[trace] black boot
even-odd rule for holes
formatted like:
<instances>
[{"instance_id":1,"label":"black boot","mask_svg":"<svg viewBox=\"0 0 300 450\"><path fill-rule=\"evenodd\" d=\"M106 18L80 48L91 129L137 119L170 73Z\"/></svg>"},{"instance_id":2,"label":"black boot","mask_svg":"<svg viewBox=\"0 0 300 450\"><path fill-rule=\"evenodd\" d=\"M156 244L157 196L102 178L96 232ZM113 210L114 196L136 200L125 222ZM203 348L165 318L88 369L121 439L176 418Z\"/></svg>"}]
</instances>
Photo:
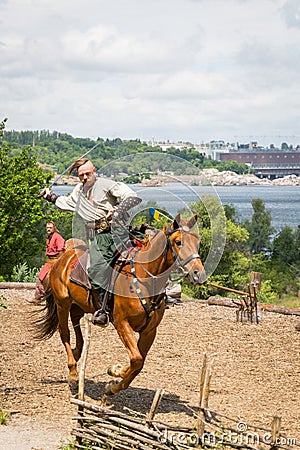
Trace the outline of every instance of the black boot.
<instances>
[{"instance_id":1,"label":"black boot","mask_svg":"<svg viewBox=\"0 0 300 450\"><path fill-rule=\"evenodd\" d=\"M106 291L102 289L96 289L92 291L92 295L96 301L96 305L101 309L96 310L92 318L92 324L104 327L108 325L109 323L109 317L108 313L105 308L106 302L103 305L104 301L104 297L106 293Z\"/></svg>"}]
</instances>

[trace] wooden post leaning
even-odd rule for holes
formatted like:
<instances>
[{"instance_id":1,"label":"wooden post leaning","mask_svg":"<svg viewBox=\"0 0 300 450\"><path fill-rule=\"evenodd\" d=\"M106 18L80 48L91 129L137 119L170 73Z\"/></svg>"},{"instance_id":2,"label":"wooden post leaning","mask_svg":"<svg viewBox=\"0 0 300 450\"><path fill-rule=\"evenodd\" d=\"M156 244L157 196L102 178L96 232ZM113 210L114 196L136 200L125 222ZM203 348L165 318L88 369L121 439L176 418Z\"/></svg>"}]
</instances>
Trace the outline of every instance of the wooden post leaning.
<instances>
[{"instance_id":1,"label":"wooden post leaning","mask_svg":"<svg viewBox=\"0 0 300 450\"><path fill-rule=\"evenodd\" d=\"M207 356L205 351L203 354L203 358L200 375L199 384L199 397L197 427L197 434L200 440L201 440L204 433L205 419L205 411L208 407L208 401L210 389L210 385L212 373L212 362L209 363Z\"/></svg>"},{"instance_id":2,"label":"wooden post leaning","mask_svg":"<svg viewBox=\"0 0 300 450\"><path fill-rule=\"evenodd\" d=\"M86 365L88 352L90 344L91 334L91 314L85 314L84 317L84 341L80 363L79 373L78 392L78 400L84 401L84 397L85 375ZM83 416L84 412L84 408L82 405L78 405L78 417ZM76 441L80 446L82 442L82 437L76 435ZM79 426L82 427L84 422L79 419L78 422Z\"/></svg>"},{"instance_id":3,"label":"wooden post leaning","mask_svg":"<svg viewBox=\"0 0 300 450\"><path fill-rule=\"evenodd\" d=\"M84 317L84 341L82 353L80 361L79 377L78 390L78 399L83 401L84 399L84 394L85 374L87 357L90 343L91 333L91 321L90 314L85 314Z\"/></svg>"},{"instance_id":4,"label":"wooden post leaning","mask_svg":"<svg viewBox=\"0 0 300 450\"><path fill-rule=\"evenodd\" d=\"M158 408L160 402L164 393L164 389L162 388L158 388L155 393L152 404L150 408L150 410L147 416L147 424L150 425L153 420Z\"/></svg>"}]
</instances>

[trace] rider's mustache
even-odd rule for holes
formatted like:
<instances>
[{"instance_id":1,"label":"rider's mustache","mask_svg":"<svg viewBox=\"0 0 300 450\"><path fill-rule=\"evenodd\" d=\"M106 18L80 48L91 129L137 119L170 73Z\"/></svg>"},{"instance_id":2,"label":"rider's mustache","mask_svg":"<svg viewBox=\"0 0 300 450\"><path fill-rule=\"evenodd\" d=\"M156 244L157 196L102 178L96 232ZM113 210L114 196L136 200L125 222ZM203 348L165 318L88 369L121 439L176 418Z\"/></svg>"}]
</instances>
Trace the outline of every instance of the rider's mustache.
<instances>
[{"instance_id":1,"label":"rider's mustache","mask_svg":"<svg viewBox=\"0 0 300 450\"><path fill-rule=\"evenodd\" d=\"M90 180L86 181L83 186L83 193L86 195L88 192L93 186L96 180L96 176L94 175L93 175Z\"/></svg>"}]
</instances>

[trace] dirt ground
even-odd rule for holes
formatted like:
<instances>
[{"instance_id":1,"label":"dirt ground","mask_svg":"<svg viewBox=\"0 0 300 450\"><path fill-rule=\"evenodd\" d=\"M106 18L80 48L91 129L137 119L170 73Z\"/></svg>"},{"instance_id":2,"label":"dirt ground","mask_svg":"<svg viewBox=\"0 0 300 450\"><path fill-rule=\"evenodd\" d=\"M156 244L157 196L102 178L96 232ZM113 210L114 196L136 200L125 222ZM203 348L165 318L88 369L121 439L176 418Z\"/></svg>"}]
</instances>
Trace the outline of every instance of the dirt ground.
<instances>
[{"instance_id":1,"label":"dirt ground","mask_svg":"<svg viewBox=\"0 0 300 450\"><path fill-rule=\"evenodd\" d=\"M281 415L283 432L300 443L300 333L294 330L298 317L265 312L262 322L258 325L235 323L235 310L225 307L209 306L201 302L184 302L167 310L158 331L157 337L146 361L144 369L128 389L113 398L113 407L119 410L126 408L143 413L148 413L156 389L163 387L165 391L156 418L162 422L180 425L192 425L196 422L191 411L197 409L199 392L198 379L204 351L214 361L209 408L248 424L269 426L273 415ZM44 342L34 342L29 330L33 312L37 308L28 303L34 292L29 290L2 290L0 294L6 298L7 309L0 308L1 323L0 342L0 407L12 413L7 426L0 426L0 450L28 450L57 449L72 440L71 431L75 425L76 407L70 403L71 394L67 382L67 370L65 353L57 333L49 340ZM103 330L93 326L91 343L86 372L86 401L99 403L106 382L111 378L107 374L107 367L116 362L126 363L127 357L112 325Z\"/></svg>"}]
</instances>

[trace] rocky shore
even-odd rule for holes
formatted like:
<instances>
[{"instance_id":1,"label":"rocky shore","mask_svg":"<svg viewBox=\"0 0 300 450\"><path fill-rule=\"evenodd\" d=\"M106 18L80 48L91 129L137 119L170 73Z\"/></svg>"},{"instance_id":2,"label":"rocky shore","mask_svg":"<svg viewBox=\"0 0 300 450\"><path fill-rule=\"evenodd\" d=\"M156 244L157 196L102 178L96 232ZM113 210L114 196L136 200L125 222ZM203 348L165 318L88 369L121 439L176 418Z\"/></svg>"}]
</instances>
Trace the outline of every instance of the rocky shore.
<instances>
[{"instance_id":1,"label":"rocky shore","mask_svg":"<svg viewBox=\"0 0 300 450\"><path fill-rule=\"evenodd\" d=\"M183 175L179 177L181 181L191 185L202 185L225 186L253 185L288 186L300 186L300 177L293 175L289 175L282 178L278 178L274 180L270 180L266 178L262 179L252 174L239 175L231 171L219 171L213 168L211 169L204 169L197 175ZM173 180L162 177L152 177L161 182L169 182Z\"/></svg>"},{"instance_id":2,"label":"rocky shore","mask_svg":"<svg viewBox=\"0 0 300 450\"><path fill-rule=\"evenodd\" d=\"M300 177L294 175L290 175L272 180L265 178L262 179L252 174L239 175L233 172L229 171L220 172L216 169L204 169L202 172L203 176L213 185L256 185L291 186L300 186Z\"/></svg>"}]
</instances>

